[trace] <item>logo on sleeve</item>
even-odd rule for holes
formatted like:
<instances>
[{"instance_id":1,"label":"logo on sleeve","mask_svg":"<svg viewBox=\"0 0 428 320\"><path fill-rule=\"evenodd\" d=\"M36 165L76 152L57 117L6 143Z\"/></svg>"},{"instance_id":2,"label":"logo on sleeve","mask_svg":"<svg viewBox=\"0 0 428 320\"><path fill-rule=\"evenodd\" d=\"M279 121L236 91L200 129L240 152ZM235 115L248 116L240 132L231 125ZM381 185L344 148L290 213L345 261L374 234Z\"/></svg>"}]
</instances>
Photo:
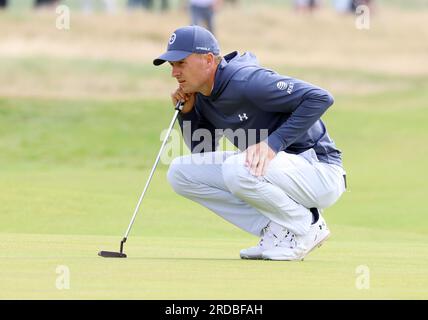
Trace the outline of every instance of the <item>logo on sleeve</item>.
<instances>
[{"instance_id":1,"label":"logo on sleeve","mask_svg":"<svg viewBox=\"0 0 428 320\"><path fill-rule=\"evenodd\" d=\"M292 83L290 82L288 86L287 93L290 94L292 93L294 87L294 83Z\"/></svg>"},{"instance_id":2,"label":"logo on sleeve","mask_svg":"<svg viewBox=\"0 0 428 320\"><path fill-rule=\"evenodd\" d=\"M287 93L290 94L292 93L294 87L294 83L290 82L291 83L288 83L284 81L278 81L276 85L278 89L282 91L287 90Z\"/></svg>"}]
</instances>

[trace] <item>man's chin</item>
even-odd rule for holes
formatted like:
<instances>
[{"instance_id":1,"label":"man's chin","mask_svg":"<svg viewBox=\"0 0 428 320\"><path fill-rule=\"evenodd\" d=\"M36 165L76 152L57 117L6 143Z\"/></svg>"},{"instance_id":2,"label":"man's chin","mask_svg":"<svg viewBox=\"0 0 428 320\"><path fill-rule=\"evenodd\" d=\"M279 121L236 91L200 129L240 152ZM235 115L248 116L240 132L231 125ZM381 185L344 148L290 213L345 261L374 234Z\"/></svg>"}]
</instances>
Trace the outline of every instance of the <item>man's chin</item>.
<instances>
[{"instance_id":1,"label":"man's chin","mask_svg":"<svg viewBox=\"0 0 428 320\"><path fill-rule=\"evenodd\" d=\"M180 85L181 90L186 94L190 94L194 92L187 86Z\"/></svg>"},{"instance_id":2,"label":"man's chin","mask_svg":"<svg viewBox=\"0 0 428 320\"><path fill-rule=\"evenodd\" d=\"M179 85L180 89L184 92L182 93L188 94L192 94L196 92L189 84L185 83L180 83Z\"/></svg>"}]
</instances>

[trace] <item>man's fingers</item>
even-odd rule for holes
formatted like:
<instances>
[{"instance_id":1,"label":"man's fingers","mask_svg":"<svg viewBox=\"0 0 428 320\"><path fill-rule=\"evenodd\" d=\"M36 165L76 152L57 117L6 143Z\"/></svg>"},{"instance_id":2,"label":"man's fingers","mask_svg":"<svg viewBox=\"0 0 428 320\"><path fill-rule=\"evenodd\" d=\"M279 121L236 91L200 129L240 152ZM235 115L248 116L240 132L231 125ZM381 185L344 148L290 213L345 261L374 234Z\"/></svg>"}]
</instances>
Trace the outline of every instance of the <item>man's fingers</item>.
<instances>
[{"instance_id":1,"label":"man's fingers","mask_svg":"<svg viewBox=\"0 0 428 320\"><path fill-rule=\"evenodd\" d=\"M258 165L260 161L260 154L257 152L255 152L253 156L252 161L250 165L250 172L254 175L256 174L256 170Z\"/></svg>"},{"instance_id":2,"label":"man's fingers","mask_svg":"<svg viewBox=\"0 0 428 320\"><path fill-rule=\"evenodd\" d=\"M261 145L259 149L258 150L258 161L257 166L255 170L255 174L254 175L258 177L264 175L267 165L269 162L268 152L266 148L265 148Z\"/></svg>"},{"instance_id":3,"label":"man's fingers","mask_svg":"<svg viewBox=\"0 0 428 320\"><path fill-rule=\"evenodd\" d=\"M185 94L178 92L176 96L178 98L176 99L184 102L186 101L186 97Z\"/></svg>"},{"instance_id":4,"label":"man's fingers","mask_svg":"<svg viewBox=\"0 0 428 320\"><path fill-rule=\"evenodd\" d=\"M252 149L250 148L249 147L246 151L246 155L245 166L249 167L251 166L254 153Z\"/></svg>"},{"instance_id":5,"label":"man's fingers","mask_svg":"<svg viewBox=\"0 0 428 320\"><path fill-rule=\"evenodd\" d=\"M259 176L263 175L266 161L265 158L266 157L260 157L257 167L255 171L255 176Z\"/></svg>"},{"instance_id":6,"label":"man's fingers","mask_svg":"<svg viewBox=\"0 0 428 320\"><path fill-rule=\"evenodd\" d=\"M271 160L267 157L266 157L265 161L264 161L262 170L261 175L261 176L265 176L266 174L267 169Z\"/></svg>"},{"instance_id":7,"label":"man's fingers","mask_svg":"<svg viewBox=\"0 0 428 320\"><path fill-rule=\"evenodd\" d=\"M171 96L173 100L174 104L175 104L179 101L185 102L188 101L191 95L183 92L179 89L176 90L176 91L171 94Z\"/></svg>"},{"instance_id":8,"label":"man's fingers","mask_svg":"<svg viewBox=\"0 0 428 320\"><path fill-rule=\"evenodd\" d=\"M178 102L179 101L180 101L184 104L182 110L181 108L181 113L185 114L189 112L193 109L195 101L195 94L193 93L184 93L181 89L177 89L177 90L172 93L171 92L171 97L173 105L176 106Z\"/></svg>"},{"instance_id":9,"label":"man's fingers","mask_svg":"<svg viewBox=\"0 0 428 320\"><path fill-rule=\"evenodd\" d=\"M177 92L173 92L172 94L171 92L171 98L174 106L175 105L176 105L178 101L182 100L181 99L180 96L175 93Z\"/></svg>"},{"instance_id":10,"label":"man's fingers","mask_svg":"<svg viewBox=\"0 0 428 320\"><path fill-rule=\"evenodd\" d=\"M258 148L251 146L246 151L246 157L245 166L247 166L251 174L256 175L256 171L259 164L260 158L260 154Z\"/></svg>"},{"instance_id":11,"label":"man's fingers","mask_svg":"<svg viewBox=\"0 0 428 320\"><path fill-rule=\"evenodd\" d=\"M184 106L182 110L182 113L187 113L191 111L194 107L195 101L195 94L185 94Z\"/></svg>"},{"instance_id":12,"label":"man's fingers","mask_svg":"<svg viewBox=\"0 0 428 320\"><path fill-rule=\"evenodd\" d=\"M261 176L265 175L268 165L273 157L275 157L275 153L271 150L267 144L263 142L255 145L250 146L246 151L246 155L245 166L249 168L250 173L256 176Z\"/></svg>"}]
</instances>

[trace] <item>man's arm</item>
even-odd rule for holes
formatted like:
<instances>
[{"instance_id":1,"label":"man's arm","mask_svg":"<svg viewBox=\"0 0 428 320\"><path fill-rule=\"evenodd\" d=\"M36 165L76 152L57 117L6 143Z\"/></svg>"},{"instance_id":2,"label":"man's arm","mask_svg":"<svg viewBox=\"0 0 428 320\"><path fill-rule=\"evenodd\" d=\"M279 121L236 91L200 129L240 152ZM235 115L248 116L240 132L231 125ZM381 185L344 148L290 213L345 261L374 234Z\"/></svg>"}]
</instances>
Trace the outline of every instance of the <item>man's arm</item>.
<instances>
[{"instance_id":1,"label":"man's arm","mask_svg":"<svg viewBox=\"0 0 428 320\"><path fill-rule=\"evenodd\" d=\"M276 153L284 150L293 143L301 136L317 121L318 121L328 108L333 104L334 100L331 94L325 90L300 80L284 77L278 74L268 70L262 70L254 75L249 81L247 87L246 94L251 103L268 112L278 112L290 114L290 117L276 130L269 135L267 142L270 148Z\"/></svg>"},{"instance_id":2,"label":"man's arm","mask_svg":"<svg viewBox=\"0 0 428 320\"><path fill-rule=\"evenodd\" d=\"M186 144L189 148L192 153L196 153L211 152L217 149L220 137L217 137L215 133L215 128L212 124L205 120L205 118L197 112L197 107L194 107L191 111L185 114L180 113L178 119L184 140Z\"/></svg>"},{"instance_id":3,"label":"man's arm","mask_svg":"<svg viewBox=\"0 0 428 320\"><path fill-rule=\"evenodd\" d=\"M217 148L220 137L215 136L215 127L203 117L197 109L197 93L185 93L179 88L172 93L171 94L171 98L174 106L180 100L183 104L183 109L179 114L178 118L184 141L192 153L199 153L215 151Z\"/></svg>"}]
</instances>

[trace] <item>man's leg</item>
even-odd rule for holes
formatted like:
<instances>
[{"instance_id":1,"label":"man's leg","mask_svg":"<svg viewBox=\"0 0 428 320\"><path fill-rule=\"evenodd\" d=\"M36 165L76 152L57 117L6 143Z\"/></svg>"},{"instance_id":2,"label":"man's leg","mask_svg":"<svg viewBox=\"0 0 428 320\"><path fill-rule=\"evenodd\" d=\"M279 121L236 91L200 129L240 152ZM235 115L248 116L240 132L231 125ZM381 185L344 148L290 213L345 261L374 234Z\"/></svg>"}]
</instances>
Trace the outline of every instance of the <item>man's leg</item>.
<instances>
[{"instance_id":1,"label":"man's leg","mask_svg":"<svg viewBox=\"0 0 428 320\"><path fill-rule=\"evenodd\" d=\"M211 153L195 154L176 158L171 164L168 173L168 180L175 191L179 194L198 203L214 212L226 220L244 230L259 237L262 229L269 223L269 219L247 203L231 193L224 182L222 172L222 164L228 157L233 156L236 152L209 152Z\"/></svg>"},{"instance_id":2,"label":"man's leg","mask_svg":"<svg viewBox=\"0 0 428 320\"><path fill-rule=\"evenodd\" d=\"M201 15L200 9L198 6L190 5L189 11L190 10L191 25L200 25L201 21L203 18Z\"/></svg>"},{"instance_id":3,"label":"man's leg","mask_svg":"<svg viewBox=\"0 0 428 320\"><path fill-rule=\"evenodd\" d=\"M343 179L340 174L333 170L330 166L317 161L311 162L299 155L288 154L281 151L271 162L264 177L254 177L244 165L245 159L245 152L228 157L223 164L222 171L225 184L233 194L256 209L272 221L283 226L297 235L305 235L309 230L313 219L309 207L324 208L333 204L340 196L344 190Z\"/></svg>"},{"instance_id":4,"label":"man's leg","mask_svg":"<svg viewBox=\"0 0 428 320\"><path fill-rule=\"evenodd\" d=\"M323 217L318 214L317 210L314 211L315 220L312 225L312 212L307 208L324 208L333 204L340 196L345 189L343 177L344 171L339 167L318 162L314 151L310 150L300 155L294 155L281 152L270 162L264 177L254 177L244 165L245 159L245 154L239 154L228 158L223 164L222 172L226 185L232 193L255 208L271 220L263 232L261 240L257 246L241 250L241 258L279 260L301 260L316 247L321 245L329 236L330 232Z\"/></svg>"},{"instance_id":5,"label":"man's leg","mask_svg":"<svg viewBox=\"0 0 428 320\"><path fill-rule=\"evenodd\" d=\"M204 8L204 19L206 23L206 26L209 31L214 34L214 10L212 6Z\"/></svg>"}]
</instances>

